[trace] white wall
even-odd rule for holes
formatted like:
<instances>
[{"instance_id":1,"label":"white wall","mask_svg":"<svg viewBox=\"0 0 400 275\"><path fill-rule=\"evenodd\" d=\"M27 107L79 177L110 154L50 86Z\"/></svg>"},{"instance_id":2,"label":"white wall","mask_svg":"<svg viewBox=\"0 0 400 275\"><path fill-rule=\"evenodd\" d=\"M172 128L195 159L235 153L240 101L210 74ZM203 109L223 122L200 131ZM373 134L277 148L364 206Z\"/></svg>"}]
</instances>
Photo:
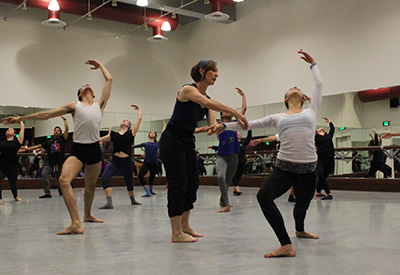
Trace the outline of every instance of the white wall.
<instances>
[{"instance_id":1,"label":"white wall","mask_svg":"<svg viewBox=\"0 0 400 275\"><path fill-rule=\"evenodd\" d=\"M240 107L241 101L233 87L240 87L246 92L249 106L259 106L264 104L282 102L283 95L288 88L297 85L309 94L312 89L312 78L307 64L300 60L296 52L300 47L312 53L319 65L324 83L324 95L331 95L383 86L398 85L397 63L400 58L398 29L400 25L400 0L377 1L371 0L315 0L301 1L286 0L280 1L248 0L237 5L237 22L227 25L203 20L179 27L176 31L164 34L171 40L163 43L150 43L145 40L152 35L151 31L137 30L115 39L115 35L125 32L129 25L99 20L82 20L69 27L66 31L45 28L39 23L47 17L47 11L30 8L26 11L20 10L7 21L0 20L0 59L2 63L0 70L0 82L2 86L1 104L55 108L67 102L76 100L76 91L83 84L90 83L99 97L103 82L102 73L90 70L84 63L87 58L94 58L102 61L114 77L112 96L106 111L136 114L130 109L129 104L140 104L145 114L170 116L177 91L184 83L191 82L189 73L192 65L200 59L207 58L217 60L220 72L216 85L207 91L212 97L234 107ZM17 6L0 3L0 16L4 17ZM61 14L61 18L68 23L72 22L77 16Z\"/></svg>"}]
</instances>

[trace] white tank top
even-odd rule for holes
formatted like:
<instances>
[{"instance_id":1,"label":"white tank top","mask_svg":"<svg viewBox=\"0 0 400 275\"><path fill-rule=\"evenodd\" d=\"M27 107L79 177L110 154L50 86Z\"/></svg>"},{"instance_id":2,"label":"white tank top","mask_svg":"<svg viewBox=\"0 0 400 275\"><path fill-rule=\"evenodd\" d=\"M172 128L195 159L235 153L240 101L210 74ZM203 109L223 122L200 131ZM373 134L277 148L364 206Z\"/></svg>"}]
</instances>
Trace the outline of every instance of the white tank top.
<instances>
[{"instance_id":1,"label":"white tank top","mask_svg":"<svg viewBox=\"0 0 400 275\"><path fill-rule=\"evenodd\" d=\"M74 143L89 144L99 141L100 137L100 125L102 117L101 110L99 104L95 102L90 106L84 105L80 102L77 102L75 110L74 120L74 130L73 139Z\"/></svg>"}]
</instances>

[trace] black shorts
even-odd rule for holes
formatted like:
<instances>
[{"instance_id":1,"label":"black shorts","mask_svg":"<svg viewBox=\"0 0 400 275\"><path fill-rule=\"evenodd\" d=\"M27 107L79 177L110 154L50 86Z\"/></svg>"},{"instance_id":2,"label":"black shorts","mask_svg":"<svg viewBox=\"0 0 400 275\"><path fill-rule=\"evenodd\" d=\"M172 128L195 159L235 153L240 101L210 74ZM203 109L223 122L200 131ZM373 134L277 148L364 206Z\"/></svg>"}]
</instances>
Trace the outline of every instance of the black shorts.
<instances>
[{"instance_id":1,"label":"black shorts","mask_svg":"<svg viewBox=\"0 0 400 275\"><path fill-rule=\"evenodd\" d=\"M73 144L70 155L75 157L83 163L88 165L95 164L101 162L101 152L99 142L95 142L95 143L88 144L74 143Z\"/></svg>"}]
</instances>

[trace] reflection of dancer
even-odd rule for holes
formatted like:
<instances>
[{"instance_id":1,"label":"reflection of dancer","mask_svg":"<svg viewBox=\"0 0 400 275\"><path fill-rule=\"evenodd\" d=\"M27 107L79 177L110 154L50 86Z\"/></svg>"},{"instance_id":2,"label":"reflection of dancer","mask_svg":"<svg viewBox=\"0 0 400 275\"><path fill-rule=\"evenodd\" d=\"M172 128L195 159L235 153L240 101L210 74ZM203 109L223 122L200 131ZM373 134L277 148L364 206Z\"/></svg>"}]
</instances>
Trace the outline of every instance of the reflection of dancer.
<instances>
[{"instance_id":1,"label":"reflection of dancer","mask_svg":"<svg viewBox=\"0 0 400 275\"><path fill-rule=\"evenodd\" d=\"M168 184L168 214L170 218L173 242L197 242L196 237L200 237L203 235L197 233L190 227L189 222L190 210L194 208L193 204L196 200L196 195L199 184L199 178L197 168L197 158L196 154L193 134L196 129L198 121L202 120L205 115L208 115L208 124L217 122L213 110L232 113L241 122L247 126L247 122L243 115L236 110L209 98L206 93L207 87L214 84L218 76L218 70L214 61L210 60L201 60L192 68L191 75L195 83L189 85L185 85L178 93L173 113L167 127L160 140L160 157L165 167ZM208 130L207 126L201 130Z\"/></svg>"},{"instance_id":2,"label":"reflection of dancer","mask_svg":"<svg viewBox=\"0 0 400 275\"><path fill-rule=\"evenodd\" d=\"M247 136L243 141L242 136L243 135L239 132L236 133L238 134L239 148L238 163L236 171L234 176L233 177L232 182L234 187L234 191L233 192L234 196L239 196L244 193L240 191L240 189L239 182L243 174L246 163L246 155L245 157L246 148L250 142L252 138L252 130L247 131Z\"/></svg>"},{"instance_id":3,"label":"reflection of dancer","mask_svg":"<svg viewBox=\"0 0 400 275\"><path fill-rule=\"evenodd\" d=\"M158 155L159 145L157 142L157 134L154 130L148 134L149 142L143 143L133 146L133 148L137 148L144 147L145 149L145 155L142 167L140 169L138 177L146 193L141 197L150 197L153 195L159 195L153 191L153 187L154 179L159 169L158 164L159 164ZM149 187L144 178L144 177L150 170L149 181ZM163 128L162 132L164 131L166 126L163 119Z\"/></svg>"},{"instance_id":4,"label":"reflection of dancer","mask_svg":"<svg viewBox=\"0 0 400 275\"><path fill-rule=\"evenodd\" d=\"M307 210L314 195L316 176L317 155L315 149L315 144L314 137L317 118L320 109L322 98L322 83L317 65L312 57L301 49L298 53L302 54L302 59L311 64L310 68L312 72L315 84L311 103L308 109L303 110L302 106L305 100L310 100L297 87L291 88L285 95L285 104L288 109L286 113L270 115L260 119L249 122L249 128L258 128L274 126L277 128L281 142L280 148L278 153L275 168L271 174L262 185L257 195L257 198L264 215L274 231L279 240L281 247L272 252L265 255L265 257L295 256L296 252L287 233L282 216L274 201L274 200L287 192L293 185L296 197L296 202L293 213L295 221L296 233L296 237L305 238L319 239L316 235L309 233L304 230L304 222ZM230 129L234 130L239 128L237 123L228 123L226 129ZM225 127L222 125L216 125L213 130L219 131Z\"/></svg>"},{"instance_id":5,"label":"reflection of dancer","mask_svg":"<svg viewBox=\"0 0 400 275\"><path fill-rule=\"evenodd\" d=\"M76 202L76 198L70 183L79 172L85 163L85 188L84 197L85 205L84 222L104 222L91 215L91 210L96 184L100 171L101 167L100 163L101 159L101 153L99 145L100 133L100 125L103 113L111 93L112 77L104 66L99 62L95 60L89 60L85 63L94 66L90 69L101 69L106 82L103 88L101 97L96 103L94 100L94 94L92 88L87 84L78 90L78 97L80 102L71 102L57 109L37 113L29 115L16 119L12 117L2 119L3 124L15 123L24 120L44 120L65 114L71 113L74 119L74 124L75 128L73 137L74 141L70 156L64 163L59 181L62 191L63 197L71 218L71 225L64 230L56 233L60 235L73 233L78 234L83 234L84 230L80 220Z\"/></svg>"},{"instance_id":6,"label":"reflection of dancer","mask_svg":"<svg viewBox=\"0 0 400 275\"><path fill-rule=\"evenodd\" d=\"M141 203L137 202L134 197L133 174L133 164L131 159L132 151L132 145L135 136L139 128L142 118L141 108L135 104L131 106L138 110L138 118L132 128L130 120L122 120L120 124L120 132L111 131L105 136L100 139L101 142L106 142L113 141L113 153L112 160L106 168L102 176L102 183L107 202L104 206L103 206L98 209L113 209L112 198L112 189L109 181L119 170L124 178L130 200L132 205L141 205Z\"/></svg>"},{"instance_id":7,"label":"reflection of dancer","mask_svg":"<svg viewBox=\"0 0 400 275\"><path fill-rule=\"evenodd\" d=\"M2 205L2 187L1 182L7 177L9 182L11 191L13 195L15 201L22 201L18 196L17 180L18 176L18 170L20 166L17 154L20 149L24 139L24 125L22 119L20 122L20 130L17 139L14 128L9 128L6 132L6 141L1 142L0 147L1 156L0 167L0 205Z\"/></svg>"},{"instance_id":8,"label":"reflection of dancer","mask_svg":"<svg viewBox=\"0 0 400 275\"><path fill-rule=\"evenodd\" d=\"M374 175L375 175L378 170L382 172L384 174L384 178L387 178L389 173L386 168L384 160L386 159L384 153L382 149L378 149L373 151L373 157L371 162L369 171L366 176L366 177L370 177ZM380 137L377 133L375 129L374 131L374 136L370 135L372 139L371 140L369 144L369 146L380 146L382 141ZM385 137L386 139L389 135L393 136L394 134L387 133Z\"/></svg>"},{"instance_id":9,"label":"reflection of dancer","mask_svg":"<svg viewBox=\"0 0 400 275\"><path fill-rule=\"evenodd\" d=\"M317 148L318 161L317 164L317 175L318 179L316 196L323 197L322 200L332 200L333 198L327 180L326 180L330 173L334 171L334 158L335 154L334 147L332 140L334 133L335 128L333 124L329 118L324 117L323 119L329 124L331 130L327 134L323 128L318 129L315 138L315 144ZM322 188L325 190L326 196L320 193Z\"/></svg>"},{"instance_id":10,"label":"reflection of dancer","mask_svg":"<svg viewBox=\"0 0 400 275\"><path fill-rule=\"evenodd\" d=\"M218 135L219 143L217 155L216 165L215 165L217 173L218 181L221 194L219 204L222 208L217 213L230 212L232 205L230 205L229 200L228 191L230 183L235 175L238 164L238 155L240 151L240 147L238 137L238 132L234 131L226 130ZM236 88L237 92L242 96L242 105L241 114L244 115L247 108L246 99L244 92L240 89ZM223 123L227 123L232 121L232 114L225 112L221 112L221 119Z\"/></svg>"},{"instance_id":11,"label":"reflection of dancer","mask_svg":"<svg viewBox=\"0 0 400 275\"><path fill-rule=\"evenodd\" d=\"M42 178L42 183L45 194L38 198L50 198L52 197L50 189L50 175L56 178L58 189L60 195L62 194L61 189L59 183L59 178L61 173L61 169L64 162L65 151L65 147L68 136L69 126L67 120L64 116L61 116L64 122L64 127L65 129L63 134L61 127L57 126L54 129L54 134L53 138L47 140L41 144L34 146L28 147L26 151L30 151L38 149L44 149L47 154L41 176Z\"/></svg>"}]
</instances>

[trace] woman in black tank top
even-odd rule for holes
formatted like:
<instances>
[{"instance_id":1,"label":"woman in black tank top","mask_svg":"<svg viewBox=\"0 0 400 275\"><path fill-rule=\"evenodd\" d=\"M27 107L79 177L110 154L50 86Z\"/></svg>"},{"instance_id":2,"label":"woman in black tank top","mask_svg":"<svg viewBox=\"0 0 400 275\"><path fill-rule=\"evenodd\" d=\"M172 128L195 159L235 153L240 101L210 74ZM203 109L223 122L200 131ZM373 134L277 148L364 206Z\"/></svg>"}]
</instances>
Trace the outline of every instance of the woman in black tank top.
<instances>
[{"instance_id":1,"label":"woman in black tank top","mask_svg":"<svg viewBox=\"0 0 400 275\"><path fill-rule=\"evenodd\" d=\"M191 73L191 77L196 82L190 85L185 85L178 93L173 113L165 131L164 131L160 140L160 158L163 162L166 171L166 175L168 183L168 214L170 218L172 233L171 238L173 242L196 242L198 237L204 236L197 233L190 227L189 222L190 212L197 197L196 193L199 185L199 181L197 167L197 155L195 150L194 133L204 131L208 131L210 127L197 128L197 122L203 119L204 115L207 116L209 125L216 123L216 119L214 111L226 112L231 114L242 124L244 128L247 128L247 120L240 112L234 109L209 98L206 91L209 86L214 84L218 76L218 71L216 62L209 60L201 60L193 66Z\"/></svg>"}]
</instances>

